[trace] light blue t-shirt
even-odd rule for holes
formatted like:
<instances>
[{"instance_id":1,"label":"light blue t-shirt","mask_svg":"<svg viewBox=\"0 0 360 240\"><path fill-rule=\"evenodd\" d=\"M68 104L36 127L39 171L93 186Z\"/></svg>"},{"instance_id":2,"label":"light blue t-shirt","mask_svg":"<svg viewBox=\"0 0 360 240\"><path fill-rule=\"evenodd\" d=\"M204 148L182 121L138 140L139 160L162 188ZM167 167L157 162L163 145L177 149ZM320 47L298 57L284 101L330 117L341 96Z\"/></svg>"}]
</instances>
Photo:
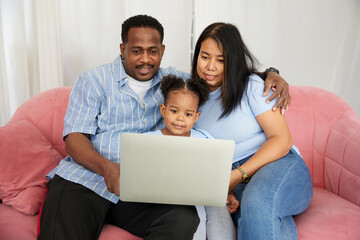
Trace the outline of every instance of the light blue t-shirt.
<instances>
[{"instance_id":1,"label":"light blue t-shirt","mask_svg":"<svg viewBox=\"0 0 360 240\"><path fill-rule=\"evenodd\" d=\"M129 87L128 80L128 76L125 71L119 56L112 62L87 71L80 75L76 81L72 89L67 110L64 121L64 126L63 137L74 132L78 132L90 135L90 141L98 152L106 158L114 162L120 163L120 137L122 132L132 132L143 133L160 129L164 127L161 115L159 109L160 104L163 103L163 98L160 88L160 83L164 75L172 74L185 79L189 79L189 74L177 70L171 67L164 69L160 68L154 78L149 89L144 96L144 109L142 106L138 95ZM80 184L92 190L104 198L109 200L114 203L118 203L119 197L108 191L103 177L77 163L70 156L66 156L54 170L49 173L47 177L51 178L56 174L63 178L72 182Z\"/></svg>"},{"instance_id":2,"label":"light blue t-shirt","mask_svg":"<svg viewBox=\"0 0 360 240\"><path fill-rule=\"evenodd\" d=\"M190 136L188 137L195 138L206 138L213 139L214 137L208 132L202 129L198 129L194 128L192 130L191 128ZM160 129L156 131L145 133L148 134L159 135L163 135L163 134Z\"/></svg>"},{"instance_id":3,"label":"light blue t-shirt","mask_svg":"<svg viewBox=\"0 0 360 240\"><path fill-rule=\"evenodd\" d=\"M267 139L264 132L256 119L257 116L271 109L277 99L267 104L265 101L274 91L269 92L268 96L263 97L264 82L260 77L253 73L249 78L248 85L244 92L243 97L241 102L241 106L237 106L229 115L219 119L219 117L223 111L220 95L221 95L221 88L219 88L210 94L209 100L200 108L201 116L195 124L195 127L207 130L214 138L221 139L229 139L235 141L235 149L233 162L236 162L252 154L254 154Z\"/></svg>"}]
</instances>

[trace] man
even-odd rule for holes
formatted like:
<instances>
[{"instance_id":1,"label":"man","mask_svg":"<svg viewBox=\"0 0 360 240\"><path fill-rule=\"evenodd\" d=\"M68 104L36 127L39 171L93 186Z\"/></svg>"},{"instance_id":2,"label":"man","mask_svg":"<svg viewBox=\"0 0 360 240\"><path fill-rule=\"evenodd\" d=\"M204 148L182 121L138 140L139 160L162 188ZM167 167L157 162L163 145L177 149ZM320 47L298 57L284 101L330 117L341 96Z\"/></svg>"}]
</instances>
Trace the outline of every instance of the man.
<instances>
[{"instance_id":1,"label":"man","mask_svg":"<svg viewBox=\"0 0 360 240\"><path fill-rule=\"evenodd\" d=\"M70 154L47 176L52 179L48 185L49 191L45 200L41 216L39 239L97 239L105 222L118 226L135 235L148 239L192 239L199 222L195 208L191 206L182 206L123 202L119 199L120 169L119 164L120 149L120 133L125 132L137 132L141 133L163 128L159 106L164 101L159 89L162 76L169 74L177 75L185 79L190 75L171 68L161 69L160 64L165 48L163 44L163 28L157 20L144 14L128 18L122 25L122 44L120 44L121 55L112 62L87 71L80 75L73 87L64 121L64 138L66 151ZM289 103L287 84L276 73L272 73L277 83L276 89L281 91L279 84L284 84L281 95ZM286 108L286 102L277 102Z\"/></svg>"}]
</instances>

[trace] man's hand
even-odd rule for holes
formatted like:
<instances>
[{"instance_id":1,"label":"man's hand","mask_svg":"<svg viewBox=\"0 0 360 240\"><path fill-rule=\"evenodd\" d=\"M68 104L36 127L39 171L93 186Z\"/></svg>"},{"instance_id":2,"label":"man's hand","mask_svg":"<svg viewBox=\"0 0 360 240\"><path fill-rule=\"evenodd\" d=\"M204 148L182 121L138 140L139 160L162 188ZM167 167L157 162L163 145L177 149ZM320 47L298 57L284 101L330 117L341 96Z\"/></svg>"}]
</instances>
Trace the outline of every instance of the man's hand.
<instances>
[{"instance_id":1,"label":"man's hand","mask_svg":"<svg viewBox=\"0 0 360 240\"><path fill-rule=\"evenodd\" d=\"M112 162L104 157L98 153L92 144L89 139L89 135L81 133L71 133L65 137L65 148L67 152L76 162L85 167L95 172L104 177L105 182L107 187L109 191L119 196L120 174L120 167L118 163Z\"/></svg>"},{"instance_id":2,"label":"man's hand","mask_svg":"<svg viewBox=\"0 0 360 240\"><path fill-rule=\"evenodd\" d=\"M265 84L263 96L266 96L271 88L275 91L274 92L266 101L267 103L279 96L279 98L275 105L273 106L272 110L275 111L279 106L281 111L283 115L286 109L287 111L289 107L291 102L291 97L289 93L289 84L278 74L274 72L269 72L266 79L265 80Z\"/></svg>"},{"instance_id":3,"label":"man's hand","mask_svg":"<svg viewBox=\"0 0 360 240\"><path fill-rule=\"evenodd\" d=\"M238 211L239 207L239 201L238 201L233 193L228 193L227 202L226 204L229 212L232 214L232 213L236 213Z\"/></svg>"},{"instance_id":4,"label":"man's hand","mask_svg":"<svg viewBox=\"0 0 360 240\"><path fill-rule=\"evenodd\" d=\"M104 181L105 181L108 191L117 195L118 196L119 196L120 184L120 164L118 163L113 162L109 161L107 165L106 163L106 167L103 172Z\"/></svg>"}]
</instances>

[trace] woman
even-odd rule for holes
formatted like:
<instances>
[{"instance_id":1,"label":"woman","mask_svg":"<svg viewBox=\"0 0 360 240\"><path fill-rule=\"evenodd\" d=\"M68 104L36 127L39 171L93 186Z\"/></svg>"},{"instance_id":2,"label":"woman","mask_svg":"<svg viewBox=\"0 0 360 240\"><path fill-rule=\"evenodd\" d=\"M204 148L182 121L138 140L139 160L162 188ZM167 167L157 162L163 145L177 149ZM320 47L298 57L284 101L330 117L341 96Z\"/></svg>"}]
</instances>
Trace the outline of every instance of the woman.
<instances>
[{"instance_id":1,"label":"woman","mask_svg":"<svg viewBox=\"0 0 360 240\"><path fill-rule=\"evenodd\" d=\"M238 239L297 239L296 226L292 216L303 212L308 206L312 197L312 186L310 173L305 163L293 146L290 132L285 118L279 109L275 111L270 110L273 104L265 104L266 98L261 95L265 84L256 74L256 60L247 49L237 28L231 24L221 23L213 23L202 32L197 42L192 65L192 78L203 78L209 86L211 91L209 100L200 109L202 115L194 126L209 131L215 138L235 140L236 144L230 182L229 191L233 191L240 202L240 208L233 218L238 227Z\"/></svg>"}]
</instances>

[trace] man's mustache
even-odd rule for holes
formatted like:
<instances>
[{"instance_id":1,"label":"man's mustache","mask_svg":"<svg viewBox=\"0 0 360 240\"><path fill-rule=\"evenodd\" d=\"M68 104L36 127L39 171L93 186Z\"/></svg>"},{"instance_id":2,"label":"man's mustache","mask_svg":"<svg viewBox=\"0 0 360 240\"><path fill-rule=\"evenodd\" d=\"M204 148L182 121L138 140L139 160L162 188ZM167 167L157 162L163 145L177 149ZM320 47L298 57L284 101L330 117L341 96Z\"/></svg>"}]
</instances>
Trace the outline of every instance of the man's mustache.
<instances>
[{"instance_id":1,"label":"man's mustache","mask_svg":"<svg viewBox=\"0 0 360 240\"><path fill-rule=\"evenodd\" d=\"M155 66L151 64L142 64L144 65L139 65L135 67L138 68L142 68L146 66L154 68L153 67Z\"/></svg>"}]
</instances>

